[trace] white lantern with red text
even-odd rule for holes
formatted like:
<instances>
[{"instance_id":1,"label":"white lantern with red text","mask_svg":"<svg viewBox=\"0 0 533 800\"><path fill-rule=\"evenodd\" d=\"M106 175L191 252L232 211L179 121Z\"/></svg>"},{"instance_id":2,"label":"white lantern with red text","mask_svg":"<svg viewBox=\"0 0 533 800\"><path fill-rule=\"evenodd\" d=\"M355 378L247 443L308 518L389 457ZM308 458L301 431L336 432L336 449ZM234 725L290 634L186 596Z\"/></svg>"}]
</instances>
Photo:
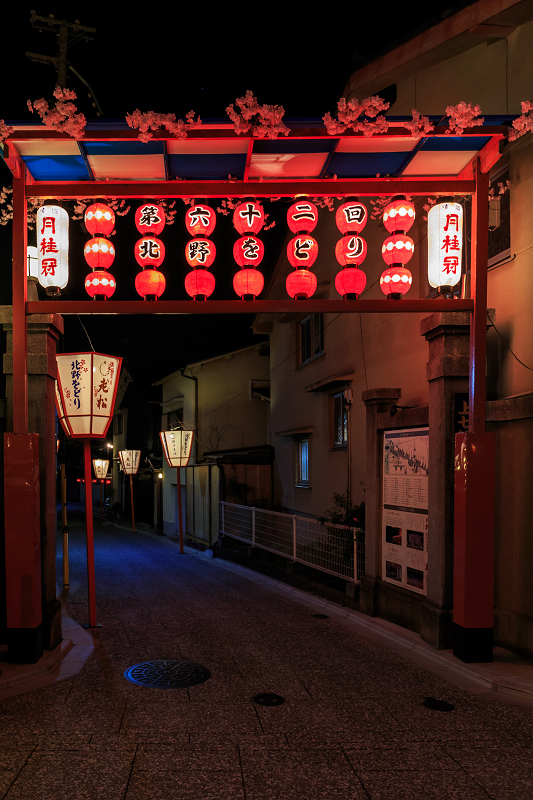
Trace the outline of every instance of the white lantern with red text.
<instances>
[{"instance_id":1,"label":"white lantern with red text","mask_svg":"<svg viewBox=\"0 0 533 800\"><path fill-rule=\"evenodd\" d=\"M451 288L459 282L461 277L463 237L463 208L459 203L451 202L442 202L433 206L428 213L428 280L431 286L435 288L442 287Z\"/></svg>"},{"instance_id":2,"label":"white lantern with red text","mask_svg":"<svg viewBox=\"0 0 533 800\"><path fill-rule=\"evenodd\" d=\"M61 424L70 438L105 438L112 418L122 358L92 352L61 354L56 356L57 367L56 404Z\"/></svg>"},{"instance_id":3,"label":"white lantern with red text","mask_svg":"<svg viewBox=\"0 0 533 800\"><path fill-rule=\"evenodd\" d=\"M169 466L177 468L185 467L189 462L194 434L192 430L186 430L181 429L173 431L164 431L160 432L160 436L165 456Z\"/></svg>"},{"instance_id":4,"label":"white lantern with red text","mask_svg":"<svg viewBox=\"0 0 533 800\"><path fill-rule=\"evenodd\" d=\"M104 480L107 476L109 464L109 460L99 459L93 459L92 463L95 476L99 480Z\"/></svg>"},{"instance_id":5,"label":"white lantern with red text","mask_svg":"<svg viewBox=\"0 0 533 800\"><path fill-rule=\"evenodd\" d=\"M38 277L40 285L44 287L49 295L60 295L60 290L66 287L68 280L68 272L69 220L67 212L61 207L53 205L44 205L37 210L37 234L38 264L39 268Z\"/></svg>"},{"instance_id":6,"label":"white lantern with red text","mask_svg":"<svg viewBox=\"0 0 533 800\"><path fill-rule=\"evenodd\" d=\"M119 457L122 470L125 474L137 474L139 468L141 451L139 450L123 450L119 452Z\"/></svg>"}]
</instances>

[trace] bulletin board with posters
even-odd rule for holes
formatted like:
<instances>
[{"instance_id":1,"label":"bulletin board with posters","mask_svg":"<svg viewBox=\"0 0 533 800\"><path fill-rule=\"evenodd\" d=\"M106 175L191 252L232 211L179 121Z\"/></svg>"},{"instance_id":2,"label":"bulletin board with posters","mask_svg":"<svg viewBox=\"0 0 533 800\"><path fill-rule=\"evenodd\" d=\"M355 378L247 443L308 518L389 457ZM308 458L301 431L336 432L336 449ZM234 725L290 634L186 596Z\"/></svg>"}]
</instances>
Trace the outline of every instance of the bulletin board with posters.
<instances>
[{"instance_id":1,"label":"bulletin board with posters","mask_svg":"<svg viewBox=\"0 0 533 800\"><path fill-rule=\"evenodd\" d=\"M429 427L390 430L384 432L383 472L382 543L382 576L385 581L423 595L427 594L428 477L429 443Z\"/></svg>"}]
</instances>

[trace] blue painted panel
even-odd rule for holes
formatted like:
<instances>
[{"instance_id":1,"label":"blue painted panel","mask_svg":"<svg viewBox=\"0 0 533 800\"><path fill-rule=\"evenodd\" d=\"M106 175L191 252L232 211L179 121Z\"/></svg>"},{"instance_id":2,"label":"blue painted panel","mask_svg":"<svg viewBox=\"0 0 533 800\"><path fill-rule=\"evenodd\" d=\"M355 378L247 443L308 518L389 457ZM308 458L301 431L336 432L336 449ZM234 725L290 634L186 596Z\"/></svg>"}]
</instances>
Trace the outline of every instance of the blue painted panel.
<instances>
[{"instance_id":1,"label":"blue painted panel","mask_svg":"<svg viewBox=\"0 0 533 800\"><path fill-rule=\"evenodd\" d=\"M90 176L83 158L80 154L80 156L25 156L23 159L35 180L42 181L90 181Z\"/></svg>"},{"instance_id":2,"label":"blue painted panel","mask_svg":"<svg viewBox=\"0 0 533 800\"><path fill-rule=\"evenodd\" d=\"M459 136L453 136L434 137L429 137L424 143L421 148L422 151L478 151L482 149L491 138L487 136L475 136L471 137Z\"/></svg>"},{"instance_id":3,"label":"blue painted panel","mask_svg":"<svg viewBox=\"0 0 533 800\"><path fill-rule=\"evenodd\" d=\"M171 154L167 155L169 176L173 179L177 177L192 180L227 180L229 175L243 179L246 162L246 154L236 154Z\"/></svg>"},{"instance_id":4,"label":"blue painted panel","mask_svg":"<svg viewBox=\"0 0 533 800\"><path fill-rule=\"evenodd\" d=\"M149 142L145 143L137 141L127 141L111 142L101 141L103 142L83 142L81 143L85 151L88 155L108 156L117 155L151 155L164 153L164 142Z\"/></svg>"},{"instance_id":5,"label":"blue painted panel","mask_svg":"<svg viewBox=\"0 0 533 800\"><path fill-rule=\"evenodd\" d=\"M393 152L389 153L335 153L331 158L327 169L328 175L336 175L343 178L374 177L378 174L382 177L388 175L395 175L400 172L407 159L412 154L403 152Z\"/></svg>"}]
</instances>

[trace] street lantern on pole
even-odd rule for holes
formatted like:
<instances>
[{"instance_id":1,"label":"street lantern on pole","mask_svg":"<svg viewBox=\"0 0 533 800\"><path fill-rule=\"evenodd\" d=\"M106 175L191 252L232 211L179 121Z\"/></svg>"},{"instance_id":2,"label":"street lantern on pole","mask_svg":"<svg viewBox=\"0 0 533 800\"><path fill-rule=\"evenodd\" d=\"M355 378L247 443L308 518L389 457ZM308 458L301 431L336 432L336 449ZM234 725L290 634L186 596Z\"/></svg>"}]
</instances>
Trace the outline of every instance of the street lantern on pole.
<instances>
[{"instance_id":1,"label":"street lantern on pole","mask_svg":"<svg viewBox=\"0 0 533 800\"><path fill-rule=\"evenodd\" d=\"M132 529L135 534L134 498L133 500L133 483L132 479L133 475L137 474L139 467L141 450L123 450L118 452L123 473L129 475L130 481L130 491L132 520Z\"/></svg>"},{"instance_id":2,"label":"street lantern on pole","mask_svg":"<svg viewBox=\"0 0 533 800\"><path fill-rule=\"evenodd\" d=\"M102 498L102 489L105 478L106 480L109 464L109 460L99 459L94 459L92 461L94 473L96 477L100 484L100 521L102 524L102 509L103 505Z\"/></svg>"},{"instance_id":3,"label":"street lantern on pole","mask_svg":"<svg viewBox=\"0 0 533 800\"><path fill-rule=\"evenodd\" d=\"M67 436L72 439L82 439L84 447L85 502L86 510L87 564L89 605L89 623L87 627L97 627L96 616L92 497L90 438L105 438L112 418L118 385L118 381L122 359L117 357L92 352L63 354L57 355L56 406L60 422Z\"/></svg>"},{"instance_id":4,"label":"street lantern on pole","mask_svg":"<svg viewBox=\"0 0 533 800\"><path fill-rule=\"evenodd\" d=\"M194 435L194 431L181 429L173 431L164 431L160 432L160 436L164 452L168 465L177 469L177 496L179 525L180 547L180 553L183 553L183 528L181 494L181 478L180 471L182 467L186 467L189 462Z\"/></svg>"}]
</instances>

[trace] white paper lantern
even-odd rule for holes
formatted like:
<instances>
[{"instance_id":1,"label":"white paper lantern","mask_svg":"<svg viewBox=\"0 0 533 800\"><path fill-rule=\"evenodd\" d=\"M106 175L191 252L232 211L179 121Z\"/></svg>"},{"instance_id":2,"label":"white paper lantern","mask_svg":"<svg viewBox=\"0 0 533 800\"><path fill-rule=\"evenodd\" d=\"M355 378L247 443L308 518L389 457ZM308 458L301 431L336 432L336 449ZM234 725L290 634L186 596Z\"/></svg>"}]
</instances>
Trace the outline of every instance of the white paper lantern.
<instances>
[{"instance_id":1,"label":"white paper lantern","mask_svg":"<svg viewBox=\"0 0 533 800\"><path fill-rule=\"evenodd\" d=\"M56 356L57 368L56 403L60 421L69 438L104 438L112 418L122 358L90 352L82 353L61 354Z\"/></svg>"},{"instance_id":2,"label":"white paper lantern","mask_svg":"<svg viewBox=\"0 0 533 800\"><path fill-rule=\"evenodd\" d=\"M141 451L139 450L123 450L119 452L119 457L123 472L130 475L137 474L139 467Z\"/></svg>"},{"instance_id":3,"label":"white paper lantern","mask_svg":"<svg viewBox=\"0 0 533 800\"><path fill-rule=\"evenodd\" d=\"M177 430L175 431L166 431L160 432L161 439L166 459L170 467L186 467L189 461L194 433L190 430Z\"/></svg>"},{"instance_id":4,"label":"white paper lantern","mask_svg":"<svg viewBox=\"0 0 533 800\"><path fill-rule=\"evenodd\" d=\"M67 212L59 206L46 205L40 207L37 211L37 243L39 272L38 277L40 285L46 289L47 294L54 295L59 294L61 289L66 287L68 280L68 252L69 220Z\"/></svg>"},{"instance_id":5,"label":"white paper lantern","mask_svg":"<svg viewBox=\"0 0 533 800\"><path fill-rule=\"evenodd\" d=\"M109 460L99 459L93 459L93 468L95 475L97 479L102 480L107 477L108 468L109 464Z\"/></svg>"},{"instance_id":6,"label":"white paper lantern","mask_svg":"<svg viewBox=\"0 0 533 800\"><path fill-rule=\"evenodd\" d=\"M452 202L441 202L432 207L428 214L428 281L432 287L452 287L460 281L462 264L463 234L463 209L460 204Z\"/></svg>"}]
</instances>

